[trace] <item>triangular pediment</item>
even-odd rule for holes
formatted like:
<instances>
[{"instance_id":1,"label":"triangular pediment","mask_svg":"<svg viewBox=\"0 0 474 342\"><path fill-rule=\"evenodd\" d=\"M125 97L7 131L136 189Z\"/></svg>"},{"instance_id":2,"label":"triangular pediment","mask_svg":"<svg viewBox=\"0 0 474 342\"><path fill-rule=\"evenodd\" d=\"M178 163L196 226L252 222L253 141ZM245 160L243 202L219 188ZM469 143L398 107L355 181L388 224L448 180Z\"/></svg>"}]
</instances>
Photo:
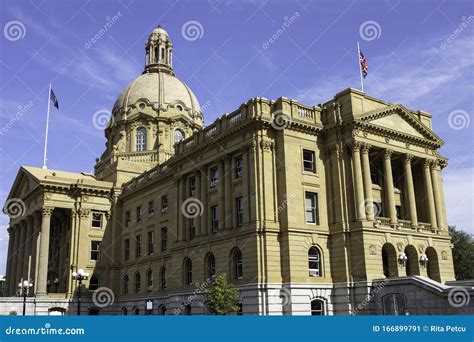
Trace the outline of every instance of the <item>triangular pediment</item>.
<instances>
[{"instance_id":1,"label":"triangular pediment","mask_svg":"<svg viewBox=\"0 0 474 342\"><path fill-rule=\"evenodd\" d=\"M441 145L443 144L442 140L428 127L421 122L418 118L407 109L401 105L392 105L366 114L362 117L358 119L358 121L376 128L398 133L398 134L419 139L422 139Z\"/></svg>"},{"instance_id":2,"label":"triangular pediment","mask_svg":"<svg viewBox=\"0 0 474 342\"><path fill-rule=\"evenodd\" d=\"M13 184L10 192L7 199L16 198L23 199L33 190L39 185L39 180L30 173L26 171L22 166L17 175Z\"/></svg>"}]
</instances>

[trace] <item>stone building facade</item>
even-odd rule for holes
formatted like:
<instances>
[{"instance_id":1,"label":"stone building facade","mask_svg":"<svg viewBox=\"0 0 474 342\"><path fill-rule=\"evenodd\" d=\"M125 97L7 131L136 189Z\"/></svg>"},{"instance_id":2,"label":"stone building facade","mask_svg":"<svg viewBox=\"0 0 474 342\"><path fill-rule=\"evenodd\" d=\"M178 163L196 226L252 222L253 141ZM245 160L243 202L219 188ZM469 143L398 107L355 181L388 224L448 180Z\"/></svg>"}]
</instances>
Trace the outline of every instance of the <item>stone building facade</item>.
<instances>
[{"instance_id":1,"label":"stone building facade","mask_svg":"<svg viewBox=\"0 0 474 342\"><path fill-rule=\"evenodd\" d=\"M446 313L448 293L453 289L454 272L450 238L447 227L441 170L448 162L437 152L444 142L432 131L431 115L380 100L354 89L345 89L324 104L308 106L283 97L276 100L254 98L205 127L199 102L186 84L175 76L172 66L173 45L165 29L157 28L151 34L146 45L145 71L127 86L114 105L110 125L105 129L106 151L96 160L95 175L25 167L21 168L13 185L4 210L11 217L6 284L9 295L14 296L19 280L30 279L34 285L31 290L42 307L35 312L74 312L78 285L71 273L81 268L92 275L83 284L83 311L96 314L207 314L203 292L216 274L226 273L230 281L239 288L242 299L242 314L334 315L349 314L417 314L418 308L403 289L434 302L441 301L428 313ZM101 290L107 303L100 302Z\"/></svg>"}]
</instances>

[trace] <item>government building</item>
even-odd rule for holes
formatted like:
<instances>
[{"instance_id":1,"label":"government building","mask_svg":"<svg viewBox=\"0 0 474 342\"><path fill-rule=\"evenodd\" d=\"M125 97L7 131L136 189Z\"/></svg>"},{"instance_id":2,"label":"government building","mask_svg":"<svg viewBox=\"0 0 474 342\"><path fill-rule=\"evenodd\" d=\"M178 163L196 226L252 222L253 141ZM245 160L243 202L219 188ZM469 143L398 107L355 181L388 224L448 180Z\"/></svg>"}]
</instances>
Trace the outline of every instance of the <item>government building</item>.
<instances>
[{"instance_id":1,"label":"government building","mask_svg":"<svg viewBox=\"0 0 474 342\"><path fill-rule=\"evenodd\" d=\"M174 47L167 32L158 26L150 35L145 47L146 54L144 71L124 89L114 104L110 123L105 130L106 149L96 161L94 174L69 172L26 166L21 167L11 189L3 211L10 216L8 257L5 290L9 298L0 300L0 311L5 315L23 302L17 284L26 280L32 283L27 295L27 314L76 314L79 295L81 300L80 314L145 315L191 315L208 314L204 292L217 274L226 273L229 282L238 288L243 303L236 314L259 315L450 314L468 312L473 306L455 306L450 301L455 284L451 240L448 231L442 172L448 161L437 152L444 142L432 131L432 119L429 113L380 100L352 88L343 90L323 104L309 106L284 97L276 99L253 98L206 126L199 102L187 85L175 75L172 65ZM79 280L72 278L80 268L89 274L78 291ZM470 299L473 290L463 288Z\"/></svg>"}]
</instances>

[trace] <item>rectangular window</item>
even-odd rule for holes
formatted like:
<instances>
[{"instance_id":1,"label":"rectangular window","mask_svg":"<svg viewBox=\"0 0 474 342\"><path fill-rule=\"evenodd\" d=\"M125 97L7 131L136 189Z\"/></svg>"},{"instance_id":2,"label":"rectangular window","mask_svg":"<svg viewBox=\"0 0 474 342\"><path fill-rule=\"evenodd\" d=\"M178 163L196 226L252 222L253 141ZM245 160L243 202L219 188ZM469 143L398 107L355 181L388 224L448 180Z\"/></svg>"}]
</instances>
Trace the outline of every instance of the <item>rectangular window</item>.
<instances>
[{"instance_id":1,"label":"rectangular window","mask_svg":"<svg viewBox=\"0 0 474 342\"><path fill-rule=\"evenodd\" d=\"M195 238L196 227L195 218L189 218L188 224L189 234L189 239L192 240Z\"/></svg>"},{"instance_id":2,"label":"rectangular window","mask_svg":"<svg viewBox=\"0 0 474 342\"><path fill-rule=\"evenodd\" d=\"M396 215L397 219L402 219L401 214L401 206L399 205L397 205L395 206L396 210Z\"/></svg>"},{"instance_id":3,"label":"rectangular window","mask_svg":"<svg viewBox=\"0 0 474 342\"><path fill-rule=\"evenodd\" d=\"M167 195L163 195L165 196L162 196L161 201L161 212L164 213L168 211L168 199Z\"/></svg>"},{"instance_id":4,"label":"rectangular window","mask_svg":"<svg viewBox=\"0 0 474 342\"><path fill-rule=\"evenodd\" d=\"M191 176L188 180L188 186L189 196L195 196L196 194L196 178L195 176Z\"/></svg>"},{"instance_id":5,"label":"rectangular window","mask_svg":"<svg viewBox=\"0 0 474 342\"><path fill-rule=\"evenodd\" d=\"M151 231L149 232L148 233L148 255L152 255L154 251L154 233L155 232Z\"/></svg>"},{"instance_id":6,"label":"rectangular window","mask_svg":"<svg viewBox=\"0 0 474 342\"><path fill-rule=\"evenodd\" d=\"M370 167L371 176L371 180L372 184L380 185L379 173L377 169L373 166Z\"/></svg>"},{"instance_id":7,"label":"rectangular window","mask_svg":"<svg viewBox=\"0 0 474 342\"><path fill-rule=\"evenodd\" d=\"M306 192L305 196L306 216L306 222L308 223L315 224L319 224L318 205L318 197L317 193L310 192Z\"/></svg>"},{"instance_id":8,"label":"rectangular window","mask_svg":"<svg viewBox=\"0 0 474 342\"><path fill-rule=\"evenodd\" d=\"M315 152L310 150L303 149L303 163L304 171L315 173L316 171L315 156Z\"/></svg>"},{"instance_id":9,"label":"rectangular window","mask_svg":"<svg viewBox=\"0 0 474 342\"><path fill-rule=\"evenodd\" d=\"M136 246L136 256L137 258L141 256L141 236L139 235L138 234L135 238L136 243L135 248Z\"/></svg>"},{"instance_id":10,"label":"rectangular window","mask_svg":"<svg viewBox=\"0 0 474 342\"><path fill-rule=\"evenodd\" d=\"M243 205L243 197L238 197L235 202L236 208L236 223L238 227L242 226L243 222L243 214L244 210Z\"/></svg>"},{"instance_id":11,"label":"rectangular window","mask_svg":"<svg viewBox=\"0 0 474 342\"><path fill-rule=\"evenodd\" d=\"M125 225L128 226L131 224L131 215L130 211L126 211L125 214Z\"/></svg>"},{"instance_id":12,"label":"rectangular window","mask_svg":"<svg viewBox=\"0 0 474 342\"><path fill-rule=\"evenodd\" d=\"M218 182L219 173L218 171L218 167L216 166L217 167L212 167L210 170L210 187L213 188L217 186Z\"/></svg>"},{"instance_id":13,"label":"rectangular window","mask_svg":"<svg viewBox=\"0 0 474 342\"><path fill-rule=\"evenodd\" d=\"M219 206L215 205L210 208L211 216L211 229L213 233L217 232L218 230L219 221L218 218L218 207Z\"/></svg>"},{"instance_id":14,"label":"rectangular window","mask_svg":"<svg viewBox=\"0 0 474 342\"><path fill-rule=\"evenodd\" d=\"M243 175L243 160L242 156L239 156L234 159L235 167L235 177L238 178L242 177Z\"/></svg>"},{"instance_id":15,"label":"rectangular window","mask_svg":"<svg viewBox=\"0 0 474 342\"><path fill-rule=\"evenodd\" d=\"M162 228L161 229L161 251L164 252L167 250L168 232L166 227Z\"/></svg>"},{"instance_id":16,"label":"rectangular window","mask_svg":"<svg viewBox=\"0 0 474 342\"><path fill-rule=\"evenodd\" d=\"M124 244L124 256L125 260L129 260L130 254L130 241L129 239L125 239Z\"/></svg>"},{"instance_id":17,"label":"rectangular window","mask_svg":"<svg viewBox=\"0 0 474 342\"><path fill-rule=\"evenodd\" d=\"M148 202L148 217L150 217L154 216L155 209L155 205L153 200L152 200Z\"/></svg>"},{"instance_id":18,"label":"rectangular window","mask_svg":"<svg viewBox=\"0 0 474 342\"><path fill-rule=\"evenodd\" d=\"M91 242L91 252L90 259L94 261L100 261L100 257L101 241L98 241L94 240L92 241Z\"/></svg>"},{"instance_id":19,"label":"rectangular window","mask_svg":"<svg viewBox=\"0 0 474 342\"><path fill-rule=\"evenodd\" d=\"M102 228L102 224L103 214L98 212L92 212L92 228L98 228L98 229Z\"/></svg>"},{"instance_id":20,"label":"rectangular window","mask_svg":"<svg viewBox=\"0 0 474 342\"><path fill-rule=\"evenodd\" d=\"M136 222L139 223L142 221L142 206L138 206L136 209Z\"/></svg>"}]
</instances>

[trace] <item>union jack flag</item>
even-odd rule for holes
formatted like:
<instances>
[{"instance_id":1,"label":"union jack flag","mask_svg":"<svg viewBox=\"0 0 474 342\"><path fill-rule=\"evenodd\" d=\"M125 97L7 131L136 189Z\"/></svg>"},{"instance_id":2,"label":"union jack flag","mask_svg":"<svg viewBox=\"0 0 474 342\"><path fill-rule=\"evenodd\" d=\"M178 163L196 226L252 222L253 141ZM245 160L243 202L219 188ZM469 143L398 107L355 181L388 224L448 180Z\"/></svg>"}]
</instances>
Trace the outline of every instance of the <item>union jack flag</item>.
<instances>
[{"instance_id":1,"label":"union jack flag","mask_svg":"<svg viewBox=\"0 0 474 342\"><path fill-rule=\"evenodd\" d=\"M359 48L359 59L361 67L361 71L364 79L365 78L366 78L368 74L368 66L367 61L363 54L361 50Z\"/></svg>"}]
</instances>

